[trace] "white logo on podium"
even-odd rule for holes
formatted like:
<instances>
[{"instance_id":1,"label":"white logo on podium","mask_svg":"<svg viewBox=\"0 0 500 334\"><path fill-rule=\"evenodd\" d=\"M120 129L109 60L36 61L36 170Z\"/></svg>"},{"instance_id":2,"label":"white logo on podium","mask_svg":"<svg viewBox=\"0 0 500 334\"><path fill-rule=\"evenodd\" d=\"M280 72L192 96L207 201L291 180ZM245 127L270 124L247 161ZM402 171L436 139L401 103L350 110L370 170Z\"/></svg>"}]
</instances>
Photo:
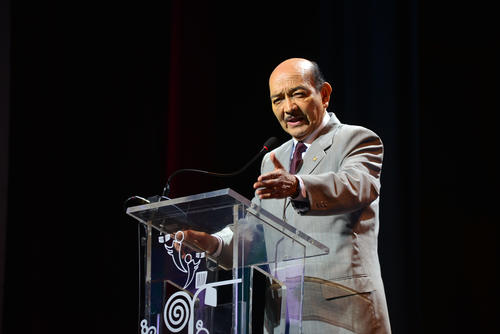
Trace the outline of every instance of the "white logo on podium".
<instances>
[{"instance_id":1,"label":"white logo on podium","mask_svg":"<svg viewBox=\"0 0 500 334\"><path fill-rule=\"evenodd\" d=\"M216 286L220 286L240 283L241 279L228 280L206 284L208 273L204 271L197 272L201 262L205 257L205 252L196 252L193 259L193 255L183 253L182 244L184 240L184 233L181 231L177 231L174 236L161 234L158 239L159 243L163 244L167 252L170 256L176 268L187 276L183 288L186 289L192 282L194 278L196 291L192 297L185 291L178 291L171 295L165 304L163 312L163 319L166 326L171 332L176 333L184 329L188 325L188 334L209 334L209 331L205 328L202 320L197 320L194 326L194 312L195 302L199 294L205 290L205 305L217 307L217 295ZM157 334L157 329L153 326L149 327L146 320L141 320L141 334Z\"/></svg>"}]
</instances>

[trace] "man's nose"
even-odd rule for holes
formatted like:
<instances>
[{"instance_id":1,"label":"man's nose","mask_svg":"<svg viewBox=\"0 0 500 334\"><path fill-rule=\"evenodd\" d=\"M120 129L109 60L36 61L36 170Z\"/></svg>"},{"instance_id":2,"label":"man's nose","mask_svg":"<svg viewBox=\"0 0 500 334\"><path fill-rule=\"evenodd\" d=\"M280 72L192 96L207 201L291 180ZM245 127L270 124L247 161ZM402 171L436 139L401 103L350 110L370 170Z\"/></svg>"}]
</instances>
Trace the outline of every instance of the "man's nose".
<instances>
[{"instance_id":1,"label":"man's nose","mask_svg":"<svg viewBox=\"0 0 500 334\"><path fill-rule=\"evenodd\" d=\"M295 103L294 102L290 97L286 97L284 101L284 112L287 113L291 113L296 107Z\"/></svg>"}]
</instances>

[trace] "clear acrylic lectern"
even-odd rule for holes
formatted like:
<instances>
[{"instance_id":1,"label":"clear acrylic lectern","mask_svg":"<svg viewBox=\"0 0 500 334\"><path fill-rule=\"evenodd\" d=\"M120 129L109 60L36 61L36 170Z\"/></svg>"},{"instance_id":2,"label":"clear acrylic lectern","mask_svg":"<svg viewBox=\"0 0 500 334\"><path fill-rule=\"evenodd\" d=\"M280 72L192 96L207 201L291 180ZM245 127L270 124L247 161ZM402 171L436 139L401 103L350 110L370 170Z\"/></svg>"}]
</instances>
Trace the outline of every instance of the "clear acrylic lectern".
<instances>
[{"instance_id":1,"label":"clear acrylic lectern","mask_svg":"<svg viewBox=\"0 0 500 334\"><path fill-rule=\"evenodd\" d=\"M307 257L324 255L330 252L328 248L272 215L231 189L225 189L216 191L142 205L128 208L126 212L144 225L140 256L144 260L141 305L140 334L185 333L189 334L266 333L301 333L301 316L304 270L304 262ZM224 240L228 240L220 257L212 258L201 249L184 241L183 230L196 230L212 234L220 232Z\"/></svg>"}]
</instances>

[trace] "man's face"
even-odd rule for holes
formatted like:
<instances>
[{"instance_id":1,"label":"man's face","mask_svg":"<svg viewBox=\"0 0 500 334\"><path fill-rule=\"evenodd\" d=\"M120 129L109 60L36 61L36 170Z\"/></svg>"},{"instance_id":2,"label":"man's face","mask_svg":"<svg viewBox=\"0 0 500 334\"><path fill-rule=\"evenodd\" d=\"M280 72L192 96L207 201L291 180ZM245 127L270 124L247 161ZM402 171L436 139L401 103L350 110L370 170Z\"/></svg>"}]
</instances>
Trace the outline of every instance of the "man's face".
<instances>
[{"instance_id":1,"label":"man's face","mask_svg":"<svg viewBox=\"0 0 500 334\"><path fill-rule=\"evenodd\" d=\"M298 140L302 140L320 126L328 103L331 90L330 85L326 83L320 91L316 90L308 72L297 69L284 67L284 69L277 68L271 76L269 82L272 107L274 113L283 129L293 137Z\"/></svg>"}]
</instances>

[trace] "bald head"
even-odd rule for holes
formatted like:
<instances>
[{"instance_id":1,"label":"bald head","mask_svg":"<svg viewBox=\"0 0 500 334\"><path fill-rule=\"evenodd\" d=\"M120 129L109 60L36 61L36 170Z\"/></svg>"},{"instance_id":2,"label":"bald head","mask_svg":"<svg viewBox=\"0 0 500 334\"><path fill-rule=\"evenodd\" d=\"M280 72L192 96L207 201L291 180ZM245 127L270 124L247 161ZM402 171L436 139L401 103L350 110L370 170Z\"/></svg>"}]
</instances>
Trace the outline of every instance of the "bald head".
<instances>
[{"instance_id":1,"label":"bald head","mask_svg":"<svg viewBox=\"0 0 500 334\"><path fill-rule=\"evenodd\" d=\"M322 86L325 81L317 63L303 58L291 58L284 61L277 66L270 75L269 82L283 75L287 75L291 73L294 73L303 77L304 79L309 81L316 89L316 90L320 91Z\"/></svg>"}]
</instances>

